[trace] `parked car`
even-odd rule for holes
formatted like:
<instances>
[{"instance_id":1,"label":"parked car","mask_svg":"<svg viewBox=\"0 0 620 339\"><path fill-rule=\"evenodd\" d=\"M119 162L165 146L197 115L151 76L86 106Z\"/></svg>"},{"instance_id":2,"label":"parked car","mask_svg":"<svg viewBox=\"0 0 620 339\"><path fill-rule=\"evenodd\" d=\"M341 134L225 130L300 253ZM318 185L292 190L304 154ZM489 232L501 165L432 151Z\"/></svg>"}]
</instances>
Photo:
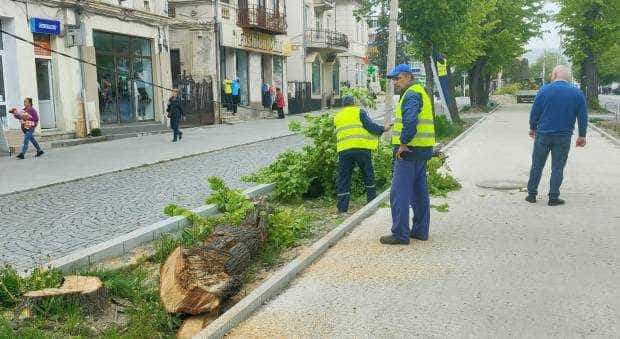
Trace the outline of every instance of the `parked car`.
<instances>
[{"instance_id":1,"label":"parked car","mask_svg":"<svg viewBox=\"0 0 620 339\"><path fill-rule=\"evenodd\" d=\"M516 94L517 103L526 103L524 102L533 103L534 99L538 91L536 90L521 90L523 91L518 91Z\"/></svg>"}]
</instances>

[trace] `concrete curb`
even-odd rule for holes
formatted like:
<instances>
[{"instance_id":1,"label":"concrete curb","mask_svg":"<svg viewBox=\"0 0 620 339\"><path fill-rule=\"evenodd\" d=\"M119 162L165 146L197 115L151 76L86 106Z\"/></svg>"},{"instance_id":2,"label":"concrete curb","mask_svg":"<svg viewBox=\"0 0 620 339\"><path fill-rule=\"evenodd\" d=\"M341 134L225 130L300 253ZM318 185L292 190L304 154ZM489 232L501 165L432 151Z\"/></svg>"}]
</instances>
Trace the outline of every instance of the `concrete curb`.
<instances>
[{"instance_id":1,"label":"concrete curb","mask_svg":"<svg viewBox=\"0 0 620 339\"><path fill-rule=\"evenodd\" d=\"M312 246L266 281L200 332L193 338L222 338L230 331L249 317L268 300L281 292L302 271L309 267L320 256L362 221L374 213L382 202L389 199L389 188L376 198L347 219L336 228L316 242ZM487 114L449 143L440 149L444 151L451 147L478 126L503 105L499 104Z\"/></svg>"},{"instance_id":2,"label":"concrete curb","mask_svg":"<svg viewBox=\"0 0 620 339\"><path fill-rule=\"evenodd\" d=\"M588 126L599 133L605 138L609 139L612 143L616 145L620 145L620 140L610 134L601 128L592 123L588 123Z\"/></svg>"},{"instance_id":3,"label":"concrete curb","mask_svg":"<svg viewBox=\"0 0 620 339\"><path fill-rule=\"evenodd\" d=\"M382 193L369 203L348 218L336 228L315 243L308 249L301 254L294 260L288 264L247 296L245 297L198 334L193 338L221 338L240 323L245 320L257 309L265 302L282 291L299 273L307 268L320 256L362 221L374 213L379 207L381 203L389 198L389 189Z\"/></svg>"},{"instance_id":4,"label":"concrete curb","mask_svg":"<svg viewBox=\"0 0 620 339\"><path fill-rule=\"evenodd\" d=\"M121 256L128 253L131 250L145 243L159 239L162 234L176 232L188 227L190 224L186 217L176 216L142 227L131 232L98 244L79 250L60 258L50 261L46 267L59 269L66 273L71 273L78 272L84 268L89 269L94 264L108 258ZM275 184L262 184L243 191L248 197L253 198L269 194L275 189ZM217 214L219 211L215 205L210 204L199 207L191 211L203 217ZM26 276L28 271L20 273Z\"/></svg>"}]
</instances>

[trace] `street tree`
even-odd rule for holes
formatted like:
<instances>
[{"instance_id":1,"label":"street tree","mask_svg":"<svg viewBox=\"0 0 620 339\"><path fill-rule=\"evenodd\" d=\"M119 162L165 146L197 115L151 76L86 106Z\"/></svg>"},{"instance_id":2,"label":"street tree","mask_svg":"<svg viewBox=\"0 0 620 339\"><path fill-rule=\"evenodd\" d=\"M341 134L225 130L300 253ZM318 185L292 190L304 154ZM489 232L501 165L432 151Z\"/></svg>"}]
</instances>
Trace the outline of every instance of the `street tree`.
<instances>
[{"instance_id":1,"label":"street tree","mask_svg":"<svg viewBox=\"0 0 620 339\"><path fill-rule=\"evenodd\" d=\"M562 64L566 64L568 59L560 53L556 51L545 51L541 56L536 59L530 68L529 78L535 81L538 85L542 85L543 69L544 67L544 82L546 83L550 82L550 76L551 72L555 66Z\"/></svg>"},{"instance_id":2,"label":"street tree","mask_svg":"<svg viewBox=\"0 0 620 339\"><path fill-rule=\"evenodd\" d=\"M581 88L585 95L590 109L599 109L598 94L598 89L600 81L599 72L599 64L606 51L613 47L620 37L620 8L618 1L596 0L557 0L562 7L556 17L557 21L561 23L565 49L572 62L576 67L574 69L579 80ZM617 58L617 54L611 57ZM612 64L618 62L612 60Z\"/></svg>"},{"instance_id":3,"label":"street tree","mask_svg":"<svg viewBox=\"0 0 620 339\"><path fill-rule=\"evenodd\" d=\"M468 71L469 79L471 106L483 108L487 107L491 88L491 78L504 67L511 64L513 60L525 52L525 46L529 39L539 34L541 24L546 18L542 11L543 0L496 0L493 7L481 22L481 38L483 42L482 53L472 64Z\"/></svg>"}]
</instances>

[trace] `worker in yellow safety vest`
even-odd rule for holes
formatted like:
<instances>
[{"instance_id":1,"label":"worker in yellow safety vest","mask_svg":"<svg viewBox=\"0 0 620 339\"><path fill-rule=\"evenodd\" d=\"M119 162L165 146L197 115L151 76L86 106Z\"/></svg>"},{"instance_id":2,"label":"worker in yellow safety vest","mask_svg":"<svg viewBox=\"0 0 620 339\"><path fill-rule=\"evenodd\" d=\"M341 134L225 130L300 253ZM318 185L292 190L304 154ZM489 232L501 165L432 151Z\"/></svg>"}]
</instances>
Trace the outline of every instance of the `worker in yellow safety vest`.
<instances>
[{"instance_id":1,"label":"worker in yellow safety vest","mask_svg":"<svg viewBox=\"0 0 620 339\"><path fill-rule=\"evenodd\" d=\"M378 146L379 136L391 128L389 125L385 126L381 126L375 123L364 110L355 105L355 101L352 96L347 95L342 98L343 107L334 117L334 123L336 131L338 159L339 159L339 167L337 185L337 205L339 213L345 213L348 211L350 194L351 176L355 165L359 167L363 175L367 196L367 202L373 200L376 196L376 190L374 180L374 172L371 157L371 151L376 150Z\"/></svg>"},{"instance_id":2,"label":"worker in yellow safety vest","mask_svg":"<svg viewBox=\"0 0 620 339\"><path fill-rule=\"evenodd\" d=\"M400 99L396 107L392 138L395 156L390 197L392 220L391 234L380 238L380 243L389 245L404 244L410 244L410 238L422 240L428 240L430 217L430 204L427 183L426 164L432 156L435 140L435 131L431 100L422 86L414 83L414 77L410 66L405 64L399 64L387 74L394 82L395 87L400 93ZM413 226L409 228L409 206L413 208Z\"/></svg>"},{"instance_id":3,"label":"worker in yellow safety vest","mask_svg":"<svg viewBox=\"0 0 620 339\"><path fill-rule=\"evenodd\" d=\"M224 104L227 109L227 111L231 111L233 108L232 99L232 80L225 78L223 82L224 98Z\"/></svg>"}]
</instances>

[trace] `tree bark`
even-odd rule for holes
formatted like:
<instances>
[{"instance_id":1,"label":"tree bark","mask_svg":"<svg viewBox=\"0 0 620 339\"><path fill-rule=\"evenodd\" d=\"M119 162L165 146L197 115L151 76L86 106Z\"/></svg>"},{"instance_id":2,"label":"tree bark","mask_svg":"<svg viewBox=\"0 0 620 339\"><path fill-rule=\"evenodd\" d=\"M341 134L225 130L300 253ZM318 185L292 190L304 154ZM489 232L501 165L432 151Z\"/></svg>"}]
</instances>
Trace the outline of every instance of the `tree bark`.
<instances>
[{"instance_id":1,"label":"tree bark","mask_svg":"<svg viewBox=\"0 0 620 339\"><path fill-rule=\"evenodd\" d=\"M487 63L487 58L480 58L475 62L474 66L470 69L469 74L470 97L471 107L477 107L482 109L486 109L488 102L488 83L485 77L484 73L484 69Z\"/></svg>"},{"instance_id":2,"label":"tree bark","mask_svg":"<svg viewBox=\"0 0 620 339\"><path fill-rule=\"evenodd\" d=\"M447 71L447 75L449 80L449 84L450 98L448 101L448 108L453 122L459 122L461 121L457 104L455 97L455 83L459 81L454 81L449 65L448 64Z\"/></svg>"},{"instance_id":3,"label":"tree bark","mask_svg":"<svg viewBox=\"0 0 620 339\"><path fill-rule=\"evenodd\" d=\"M588 51L586 57L582 63L582 81L581 86L587 101L588 107L591 109L596 110L600 108L598 97L598 93L599 81L597 65L595 57L592 53Z\"/></svg>"},{"instance_id":4,"label":"tree bark","mask_svg":"<svg viewBox=\"0 0 620 339\"><path fill-rule=\"evenodd\" d=\"M423 57L424 61L423 60L425 70L426 78L426 83L425 88L428 95L430 99L432 104L432 108L433 116L435 116L434 94L433 91L434 85L433 72L432 67L430 61L431 57L429 52L425 52Z\"/></svg>"},{"instance_id":5,"label":"tree bark","mask_svg":"<svg viewBox=\"0 0 620 339\"><path fill-rule=\"evenodd\" d=\"M241 286L245 272L264 245L267 239L267 218L260 215L260 208L256 208L241 226L232 226L228 225L218 226L211 235L203 243L188 249L180 247L174 250L160 270L160 296L165 309L170 313L183 313L195 315L217 311L224 300L237 293Z\"/></svg>"}]
</instances>

